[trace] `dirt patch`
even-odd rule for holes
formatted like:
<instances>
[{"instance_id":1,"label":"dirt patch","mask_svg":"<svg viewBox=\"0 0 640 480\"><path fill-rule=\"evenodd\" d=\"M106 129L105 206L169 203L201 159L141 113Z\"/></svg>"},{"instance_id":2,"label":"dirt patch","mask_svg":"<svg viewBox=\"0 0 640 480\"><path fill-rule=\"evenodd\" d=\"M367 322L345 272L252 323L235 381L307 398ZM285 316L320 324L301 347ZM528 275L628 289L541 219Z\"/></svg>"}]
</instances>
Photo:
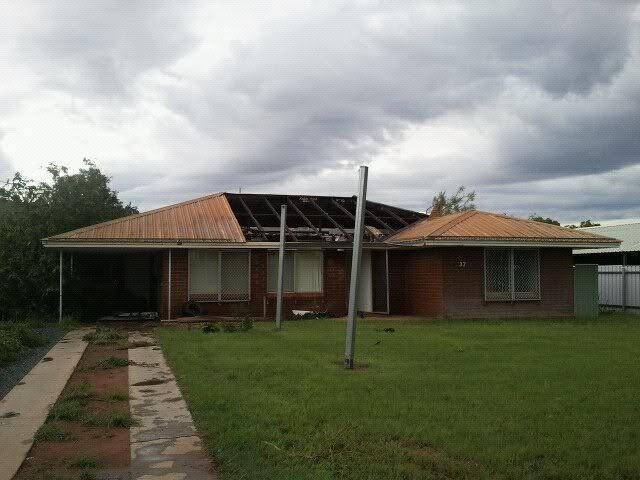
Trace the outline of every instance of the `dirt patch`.
<instances>
[{"instance_id":1,"label":"dirt patch","mask_svg":"<svg viewBox=\"0 0 640 480\"><path fill-rule=\"evenodd\" d=\"M81 456L95 460L96 467L87 469L99 472L98 477L106 473L111 478L119 478L120 473L128 471L130 463L129 428L111 428L92 426L88 419L109 412L129 413L129 403L127 398L107 401L104 399L112 397L114 392L128 392L128 368L125 366L106 370L89 368L105 357L113 357L128 359L127 351L118 350L116 345L103 345L89 344L59 399L75 395L87 385L89 394L78 400L81 405L81 417L73 421L56 420L45 423L45 428L49 428L49 435L39 435L46 440L36 440L14 480L49 478L77 478L79 471L71 465Z\"/></svg>"},{"instance_id":2,"label":"dirt patch","mask_svg":"<svg viewBox=\"0 0 640 480\"><path fill-rule=\"evenodd\" d=\"M12 411L10 411L0 415L0 418L12 418L20 415L20 413Z\"/></svg>"},{"instance_id":3,"label":"dirt patch","mask_svg":"<svg viewBox=\"0 0 640 480\"><path fill-rule=\"evenodd\" d=\"M51 357L45 357L40 361L44 363L45 362L49 362L53 360L53 358Z\"/></svg>"}]
</instances>

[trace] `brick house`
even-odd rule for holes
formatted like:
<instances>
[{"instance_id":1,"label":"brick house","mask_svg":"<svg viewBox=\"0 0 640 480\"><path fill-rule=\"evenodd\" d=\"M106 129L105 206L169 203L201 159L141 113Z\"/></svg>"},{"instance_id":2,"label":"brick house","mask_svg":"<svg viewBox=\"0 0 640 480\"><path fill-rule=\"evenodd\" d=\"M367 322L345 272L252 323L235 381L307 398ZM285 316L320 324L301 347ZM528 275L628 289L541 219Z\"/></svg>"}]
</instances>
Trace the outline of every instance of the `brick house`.
<instances>
[{"instance_id":1,"label":"brick house","mask_svg":"<svg viewBox=\"0 0 640 480\"><path fill-rule=\"evenodd\" d=\"M350 197L239 194L221 193L56 235L43 240L45 247L59 250L64 276L66 309L101 315L117 312L158 311L161 319L175 319L195 310L206 316L250 316L268 318L274 316L280 205L286 204L285 309L323 311L344 316L347 308L356 198ZM367 201L359 308L363 312L410 315L432 318L502 318L573 315L573 272L572 249L618 246L619 241L587 232L477 211L430 218L421 213Z\"/></svg>"}]
</instances>

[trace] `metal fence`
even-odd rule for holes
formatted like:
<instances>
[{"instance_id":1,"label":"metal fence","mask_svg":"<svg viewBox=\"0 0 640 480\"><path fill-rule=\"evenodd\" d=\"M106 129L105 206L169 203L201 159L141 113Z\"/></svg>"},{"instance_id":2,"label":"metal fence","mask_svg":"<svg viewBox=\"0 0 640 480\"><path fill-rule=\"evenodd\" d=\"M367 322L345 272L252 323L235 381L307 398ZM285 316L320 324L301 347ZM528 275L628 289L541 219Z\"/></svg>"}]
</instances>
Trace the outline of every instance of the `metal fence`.
<instances>
[{"instance_id":1,"label":"metal fence","mask_svg":"<svg viewBox=\"0 0 640 480\"><path fill-rule=\"evenodd\" d=\"M605 307L636 308L640 308L640 266L606 265L600 265L598 268L600 305Z\"/></svg>"}]
</instances>

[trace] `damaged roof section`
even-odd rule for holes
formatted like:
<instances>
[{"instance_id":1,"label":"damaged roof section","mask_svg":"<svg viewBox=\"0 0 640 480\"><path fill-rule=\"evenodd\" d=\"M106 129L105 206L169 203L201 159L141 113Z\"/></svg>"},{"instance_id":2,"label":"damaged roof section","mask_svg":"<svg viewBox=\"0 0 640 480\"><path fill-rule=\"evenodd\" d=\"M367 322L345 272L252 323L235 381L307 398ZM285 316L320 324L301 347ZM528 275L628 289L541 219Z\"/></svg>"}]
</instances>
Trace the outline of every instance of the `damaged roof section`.
<instances>
[{"instance_id":1,"label":"damaged roof section","mask_svg":"<svg viewBox=\"0 0 640 480\"><path fill-rule=\"evenodd\" d=\"M287 205L286 233L288 242L352 242L355 221L356 197L218 193L158 209L105 222L53 236L44 240L45 245L91 243L113 244L136 243L164 244L177 242L195 243L279 242L280 208L283 203ZM365 239L370 242L382 241L399 230L425 217L425 214L369 201L366 206L365 228Z\"/></svg>"},{"instance_id":2,"label":"damaged roof section","mask_svg":"<svg viewBox=\"0 0 640 480\"><path fill-rule=\"evenodd\" d=\"M335 242L352 241L355 223L356 197L311 196L305 195L244 194L226 193L225 195L247 241L279 241L280 205L287 205L286 233L288 241L331 241ZM374 202L367 201L365 219L365 240L370 241L381 241L403 228L425 217L425 214Z\"/></svg>"}]
</instances>

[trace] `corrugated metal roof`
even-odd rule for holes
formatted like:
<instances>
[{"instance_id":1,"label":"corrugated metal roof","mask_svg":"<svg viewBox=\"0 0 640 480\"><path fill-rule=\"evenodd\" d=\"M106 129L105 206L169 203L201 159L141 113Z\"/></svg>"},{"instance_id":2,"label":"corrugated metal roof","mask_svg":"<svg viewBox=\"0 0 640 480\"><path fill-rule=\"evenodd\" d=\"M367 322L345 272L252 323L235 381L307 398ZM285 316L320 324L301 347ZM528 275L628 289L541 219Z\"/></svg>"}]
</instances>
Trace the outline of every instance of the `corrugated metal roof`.
<instances>
[{"instance_id":1,"label":"corrugated metal roof","mask_svg":"<svg viewBox=\"0 0 640 480\"><path fill-rule=\"evenodd\" d=\"M71 231L50 237L45 240L70 242L77 241L139 241L144 242L185 240L190 241L245 242L245 238L224 194L218 193L162 208L109 221Z\"/></svg>"},{"instance_id":2,"label":"corrugated metal roof","mask_svg":"<svg viewBox=\"0 0 640 480\"><path fill-rule=\"evenodd\" d=\"M483 211L469 211L433 218L427 218L407 227L391 237L386 241L392 243L409 243L426 240L433 241L456 241L464 240L512 242L525 241L529 242L552 243L563 242L570 243L574 242L600 244L615 244L618 240L580 230L567 228L529 220L520 219Z\"/></svg>"},{"instance_id":3,"label":"corrugated metal roof","mask_svg":"<svg viewBox=\"0 0 640 480\"><path fill-rule=\"evenodd\" d=\"M580 231L609 236L616 238L622 241L620 247L613 248L591 249L577 250L573 252L576 254L599 253L618 252L636 252L640 251L640 223L630 223L628 224L606 226L590 227L579 229Z\"/></svg>"}]
</instances>

